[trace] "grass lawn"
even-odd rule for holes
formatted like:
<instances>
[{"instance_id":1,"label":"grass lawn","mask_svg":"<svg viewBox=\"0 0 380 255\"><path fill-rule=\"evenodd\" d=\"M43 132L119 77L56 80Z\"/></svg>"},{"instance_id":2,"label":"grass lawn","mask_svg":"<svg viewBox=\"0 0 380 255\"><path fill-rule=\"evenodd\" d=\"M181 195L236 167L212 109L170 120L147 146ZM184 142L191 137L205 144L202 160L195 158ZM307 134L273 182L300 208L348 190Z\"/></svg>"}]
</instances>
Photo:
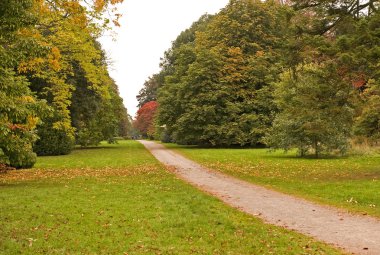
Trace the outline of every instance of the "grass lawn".
<instances>
[{"instance_id":1,"label":"grass lawn","mask_svg":"<svg viewBox=\"0 0 380 255\"><path fill-rule=\"evenodd\" d=\"M339 158L328 158L320 159L296 157L295 152L285 154L279 151L270 152L266 149L225 149L203 148L165 144L168 147L176 150L189 158L202 164L212 169L219 170L227 174L232 175L250 182L260 184L284 192L292 194L323 203L345 208L351 211L380 217L380 153L369 156L354 156Z\"/></svg>"},{"instance_id":2,"label":"grass lawn","mask_svg":"<svg viewBox=\"0 0 380 255\"><path fill-rule=\"evenodd\" d=\"M263 224L261 221L238 211L199 191L178 179L164 169L139 143L132 141L123 141L116 145L106 145L93 149L80 149L67 156L39 158L35 168L30 170L14 171L0 175L0 254L193 254L341 254L341 252L302 235L280 228Z\"/></svg>"}]
</instances>

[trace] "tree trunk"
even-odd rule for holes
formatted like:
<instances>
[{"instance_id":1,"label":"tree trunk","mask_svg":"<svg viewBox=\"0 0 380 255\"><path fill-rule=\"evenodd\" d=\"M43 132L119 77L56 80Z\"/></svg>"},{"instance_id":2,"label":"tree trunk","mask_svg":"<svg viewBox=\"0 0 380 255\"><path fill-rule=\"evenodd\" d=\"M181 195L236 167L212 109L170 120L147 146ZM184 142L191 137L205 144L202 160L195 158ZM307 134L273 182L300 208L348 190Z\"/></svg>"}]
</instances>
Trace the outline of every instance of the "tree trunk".
<instances>
[{"instance_id":1,"label":"tree trunk","mask_svg":"<svg viewBox=\"0 0 380 255\"><path fill-rule=\"evenodd\" d=\"M314 139L314 146L315 154L316 158L319 158L319 151L318 140L316 139Z\"/></svg>"}]
</instances>

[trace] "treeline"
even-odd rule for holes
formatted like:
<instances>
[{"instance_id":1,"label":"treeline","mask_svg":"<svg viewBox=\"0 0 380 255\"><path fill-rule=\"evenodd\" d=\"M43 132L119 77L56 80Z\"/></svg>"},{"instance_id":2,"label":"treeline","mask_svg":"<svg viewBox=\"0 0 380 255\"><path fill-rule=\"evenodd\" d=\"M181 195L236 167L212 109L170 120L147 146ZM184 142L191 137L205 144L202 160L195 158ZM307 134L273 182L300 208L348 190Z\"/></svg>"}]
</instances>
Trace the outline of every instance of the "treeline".
<instances>
[{"instance_id":1,"label":"treeline","mask_svg":"<svg viewBox=\"0 0 380 255\"><path fill-rule=\"evenodd\" d=\"M285 4L274 1L231 0L229 4L216 15L204 15L188 29L182 32L165 54L161 64L161 71L148 79L137 97L141 106L150 101L157 100L159 106L152 125L156 127L156 137L182 144L190 144L206 146L250 146L265 145L269 147L286 149L298 148L300 154L313 153L317 156L334 151L344 152L348 149L350 139L363 140L376 144L380 138L380 26L379 0L355 1L296 0Z\"/></svg>"},{"instance_id":2,"label":"treeline","mask_svg":"<svg viewBox=\"0 0 380 255\"><path fill-rule=\"evenodd\" d=\"M117 24L118 13L107 19L105 15L112 11L120 0L97 0L91 1L59 0L48 1L42 0L1 0L0 6L0 163L19 168L33 166L36 160L36 155L58 155L70 153L76 143L82 146L97 145L103 138L111 141L116 136L126 136L130 120L119 94L117 86L107 72L107 60L101 46L96 40L112 21Z\"/></svg>"}]
</instances>

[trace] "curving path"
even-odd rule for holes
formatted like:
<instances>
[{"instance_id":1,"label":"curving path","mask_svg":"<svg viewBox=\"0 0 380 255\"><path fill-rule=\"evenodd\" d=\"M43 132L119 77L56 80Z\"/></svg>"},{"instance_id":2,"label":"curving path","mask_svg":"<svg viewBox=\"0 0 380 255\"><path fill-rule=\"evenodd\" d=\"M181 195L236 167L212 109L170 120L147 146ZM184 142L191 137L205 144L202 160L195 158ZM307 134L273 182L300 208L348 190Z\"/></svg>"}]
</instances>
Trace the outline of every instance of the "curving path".
<instances>
[{"instance_id":1,"label":"curving path","mask_svg":"<svg viewBox=\"0 0 380 255\"><path fill-rule=\"evenodd\" d=\"M380 255L380 221L374 218L365 216L354 215L326 206L319 205L314 203L277 192L210 170L168 149L162 145L151 141L142 140L141 143L160 161L166 166L174 168L175 173L181 178L205 191L209 192L223 201L228 204L254 216L262 219L266 222L275 225L284 227L313 237L319 240L344 249L348 252L356 254L363 254Z\"/></svg>"}]
</instances>

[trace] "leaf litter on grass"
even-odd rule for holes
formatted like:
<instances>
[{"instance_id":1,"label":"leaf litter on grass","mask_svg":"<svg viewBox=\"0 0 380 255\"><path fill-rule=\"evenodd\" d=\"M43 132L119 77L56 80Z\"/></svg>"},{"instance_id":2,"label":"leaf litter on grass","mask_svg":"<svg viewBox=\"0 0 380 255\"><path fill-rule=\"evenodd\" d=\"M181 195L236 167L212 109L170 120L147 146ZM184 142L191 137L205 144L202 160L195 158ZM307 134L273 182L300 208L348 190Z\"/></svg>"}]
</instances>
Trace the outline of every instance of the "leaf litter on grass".
<instances>
[{"instance_id":1,"label":"leaf litter on grass","mask_svg":"<svg viewBox=\"0 0 380 255\"><path fill-rule=\"evenodd\" d=\"M76 159L83 154L73 154L64 161L54 158L42 158L46 164L34 169L8 172L0 177L0 187L9 188L9 192L3 192L7 214L3 231L4 244L0 237L0 247L8 245L8 254L22 253L43 254L84 254L162 254L285 254L325 254L341 254L331 248L289 231L264 225L256 220L232 209L183 183L166 171L139 146L131 144L131 149L116 155L114 150L111 156L121 160L114 164L110 161L98 161L98 152L82 161L89 167L82 167L82 163ZM29 238L35 240L29 248ZM11 235L18 241L8 240ZM210 206L214 212L210 216ZM194 241L183 243L189 239ZM128 160L132 163L123 163ZM84 150L80 153L89 152Z\"/></svg>"},{"instance_id":2,"label":"leaf litter on grass","mask_svg":"<svg viewBox=\"0 0 380 255\"><path fill-rule=\"evenodd\" d=\"M6 183L18 181L45 180L43 179L73 179L79 177L90 177L94 178L109 177L113 176L116 177L120 177L137 176L145 174L158 174L160 171L156 164L147 164L145 165L136 167L120 168L109 167L105 167L101 169L96 169L88 167L86 168L62 169L40 169L18 170L11 170L6 173L1 175L0 183Z\"/></svg>"}]
</instances>

